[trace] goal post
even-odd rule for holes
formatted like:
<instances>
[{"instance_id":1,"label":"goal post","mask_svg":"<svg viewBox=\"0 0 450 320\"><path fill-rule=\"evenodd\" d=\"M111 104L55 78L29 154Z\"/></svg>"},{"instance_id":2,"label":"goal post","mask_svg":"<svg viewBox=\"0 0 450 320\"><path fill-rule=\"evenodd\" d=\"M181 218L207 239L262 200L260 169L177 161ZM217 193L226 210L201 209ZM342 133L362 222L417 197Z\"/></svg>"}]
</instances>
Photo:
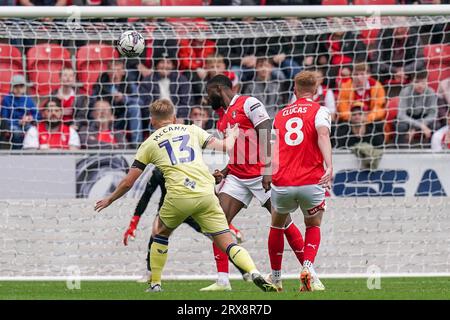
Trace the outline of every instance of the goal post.
<instances>
[{"instance_id":1,"label":"goal post","mask_svg":"<svg viewBox=\"0 0 450 320\"><path fill-rule=\"evenodd\" d=\"M375 13L385 16L433 16L450 14L450 5L354 5L348 6L322 5L320 6L132 6L102 7L88 6L48 7L33 7L33 9L17 6L1 6L1 17L8 18L67 18L74 14L79 14L79 18L121 18L138 17L143 18L152 17L156 18L175 17L198 17L213 18L230 17L234 18L257 17L275 18L280 17L292 17L313 18L322 17L371 16Z\"/></svg>"},{"instance_id":2,"label":"goal post","mask_svg":"<svg viewBox=\"0 0 450 320\"><path fill-rule=\"evenodd\" d=\"M450 112L450 5L405 5L355 6L324 6L126 7L0 7L0 280L59 279L78 277L82 279L134 279L143 274L150 228L157 209L160 192L155 193L138 227L136 240L125 247L121 239L153 169L149 167L127 196L99 215L93 211L95 201L110 193L126 173L134 158L136 147L152 132L148 105L163 94L174 101L180 122L198 125L216 135L217 116L205 99L205 82L219 72L229 76L236 94L252 95L263 101L271 117L294 99L294 75L301 70L314 70L321 74L322 82L317 98L333 115L333 145L334 179L322 228L322 242L315 269L326 277L345 277L450 275L450 178L447 170L450 159ZM163 277L174 279L213 279L215 274L213 254L207 238L182 225L171 238L170 258ZM270 218L254 200L250 206L236 217L235 225L244 233L244 244L262 271L270 270L266 245ZM125 30L136 30L146 38L146 48L139 58L120 58L115 48L117 38ZM61 104L64 141L48 142L45 130L51 121L45 112L53 100ZM416 114L401 110L414 100L414 80L423 86L424 112ZM282 271L289 277L297 277L299 264L286 247ZM211 170L225 167L228 158L221 154L206 152L203 157ZM17 106L32 109L30 121L16 117L13 111L18 102L27 100ZM292 217L304 231L301 213ZM408 35L396 44L397 34ZM427 131L418 119L426 119ZM362 85L349 93L357 81ZM231 268L234 278L240 275Z\"/></svg>"}]
</instances>

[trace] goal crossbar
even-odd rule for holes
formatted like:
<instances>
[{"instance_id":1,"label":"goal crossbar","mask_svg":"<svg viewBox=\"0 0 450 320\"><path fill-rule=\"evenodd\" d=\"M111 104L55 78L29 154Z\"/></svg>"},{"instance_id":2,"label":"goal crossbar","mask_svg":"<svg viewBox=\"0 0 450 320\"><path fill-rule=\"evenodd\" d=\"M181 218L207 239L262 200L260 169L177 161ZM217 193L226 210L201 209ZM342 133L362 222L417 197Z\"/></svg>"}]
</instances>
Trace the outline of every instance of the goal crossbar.
<instances>
[{"instance_id":1,"label":"goal crossbar","mask_svg":"<svg viewBox=\"0 0 450 320\"><path fill-rule=\"evenodd\" d=\"M5 18L68 18L72 17L83 18L114 18L137 17L141 18L150 17L160 18L167 17L234 17L238 18L249 17L284 17L288 16L309 18L334 16L334 17L357 16L429 16L437 16L450 15L450 5L368 5L334 6L221 6L129 6L107 7L74 6L60 7L36 6L32 8L16 6L0 6L0 17Z\"/></svg>"}]
</instances>

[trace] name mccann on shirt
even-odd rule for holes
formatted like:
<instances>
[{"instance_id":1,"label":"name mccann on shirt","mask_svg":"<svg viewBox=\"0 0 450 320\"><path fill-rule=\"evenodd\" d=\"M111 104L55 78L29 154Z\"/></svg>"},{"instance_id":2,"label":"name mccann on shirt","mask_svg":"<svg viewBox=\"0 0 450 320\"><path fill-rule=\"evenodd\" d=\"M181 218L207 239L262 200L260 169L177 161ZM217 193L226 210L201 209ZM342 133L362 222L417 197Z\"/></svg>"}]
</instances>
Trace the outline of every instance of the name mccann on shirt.
<instances>
[{"instance_id":1,"label":"name mccann on shirt","mask_svg":"<svg viewBox=\"0 0 450 320\"><path fill-rule=\"evenodd\" d=\"M178 126L169 126L161 129L161 130L158 134L153 137L153 140L156 142L165 134L172 131L181 131L185 132L186 131L188 127Z\"/></svg>"}]
</instances>

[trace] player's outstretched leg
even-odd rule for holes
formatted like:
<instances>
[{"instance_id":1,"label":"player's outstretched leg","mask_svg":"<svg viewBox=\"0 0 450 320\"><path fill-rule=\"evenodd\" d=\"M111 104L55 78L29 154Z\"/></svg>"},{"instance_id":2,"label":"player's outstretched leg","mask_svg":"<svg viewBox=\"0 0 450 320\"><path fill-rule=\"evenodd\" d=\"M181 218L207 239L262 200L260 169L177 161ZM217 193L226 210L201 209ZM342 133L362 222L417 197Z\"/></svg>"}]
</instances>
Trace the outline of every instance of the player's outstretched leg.
<instances>
[{"instance_id":1,"label":"player's outstretched leg","mask_svg":"<svg viewBox=\"0 0 450 320\"><path fill-rule=\"evenodd\" d=\"M155 224L154 222L152 235L153 241L151 245L150 252L150 266L151 268L150 285L146 292L158 292L162 291L161 280L162 276L162 272L167 261L169 238L170 235L173 230L166 227L162 222L158 216L156 218L157 220Z\"/></svg>"},{"instance_id":2,"label":"player's outstretched leg","mask_svg":"<svg viewBox=\"0 0 450 320\"><path fill-rule=\"evenodd\" d=\"M200 291L232 291L231 285L229 279L229 269L228 256L223 251L218 248L213 241L212 247L213 245L214 260L215 258L217 273L218 277L216 282L206 287L200 289Z\"/></svg>"},{"instance_id":3,"label":"player's outstretched leg","mask_svg":"<svg viewBox=\"0 0 450 320\"><path fill-rule=\"evenodd\" d=\"M276 292L277 290L275 286L271 283L266 280L257 269L252 259L246 249L232 242L232 240L230 232L226 232L213 237L214 242L220 250L224 250L232 262L239 268L250 274L253 282L257 286L262 290L266 292Z\"/></svg>"},{"instance_id":4,"label":"player's outstretched leg","mask_svg":"<svg viewBox=\"0 0 450 320\"><path fill-rule=\"evenodd\" d=\"M284 246L284 239L285 231L284 227L287 216L287 214L279 214L273 208L272 213L272 219L271 226L269 234L268 243L268 248L271 267L272 272L268 275L267 280L273 283L279 292L283 290L282 286L281 275L281 269L283 256Z\"/></svg>"},{"instance_id":5,"label":"player's outstretched leg","mask_svg":"<svg viewBox=\"0 0 450 320\"><path fill-rule=\"evenodd\" d=\"M291 248L294 252L299 262L302 264L304 259L303 257L304 243L303 238L299 229L291 219L290 214L287 214L285 218L285 222L283 226L284 231L284 235L289 244ZM272 214L273 210L272 209L271 200L269 199L264 205L268 211Z\"/></svg>"},{"instance_id":6,"label":"player's outstretched leg","mask_svg":"<svg viewBox=\"0 0 450 320\"><path fill-rule=\"evenodd\" d=\"M229 270L228 257L225 251L226 247L222 252L213 242L213 250L218 276L218 278L216 282L204 288L200 289L200 291L226 291L231 290L231 285L229 279ZM218 196L220 205L224 212L228 222L230 224L235 215L244 207L243 203L229 195L225 193L220 193ZM245 272L243 275L244 280L247 280L248 276Z\"/></svg>"},{"instance_id":7,"label":"player's outstretched leg","mask_svg":"<svg viewBox=\"0 0 450 320\"><path fill-rule=\"evenodd\" d=\"M284 228L284 235L286 238L291 248L295 254L300 264L303 264L304 260L304 241L301 232L292 220L289 213Z\"/></svg>"},{"instance_id":8,"label":"player's outstretched leg","mask_svg":"<svg viewBox=\"0 0 450 320\"><path fill-rule=\"evenodd\" d=\"M320 210L312 216L306 217L305 215L305 223L306 227L305 238L304 259L303 268L301 272L300 277L301 286L300 291L318 291L325 290L324 286L319 279L314 269L313 264L319 248L321 235L320 232L320 225L324 210Z\"/></svg>"}]
</instances>

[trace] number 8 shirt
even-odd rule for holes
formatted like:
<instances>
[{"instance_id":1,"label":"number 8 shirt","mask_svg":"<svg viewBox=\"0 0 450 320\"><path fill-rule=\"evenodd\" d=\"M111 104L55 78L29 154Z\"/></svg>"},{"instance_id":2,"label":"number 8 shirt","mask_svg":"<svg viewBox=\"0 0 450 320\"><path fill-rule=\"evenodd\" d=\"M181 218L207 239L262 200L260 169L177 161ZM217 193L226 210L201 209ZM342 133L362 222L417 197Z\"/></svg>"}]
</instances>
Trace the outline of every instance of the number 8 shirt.
<instances>
[{"instance_id":1,"label":"number 8 shirt","mask_svg":"<svg viewBox=\"0 0 450 320\"><path fill-rule=\"evenodd\" d=\"M276 186L299 186L317 184L325 172L324 165L324 160L318 144L318 140L317 127L324 126L331 130L331 116L329 110L310 99L306 98L300 98L277 113L273 126L276 131L275 152L278 152L278 156L273 157L273 174L272 183Z\"/></svg>"}]
</instances>

